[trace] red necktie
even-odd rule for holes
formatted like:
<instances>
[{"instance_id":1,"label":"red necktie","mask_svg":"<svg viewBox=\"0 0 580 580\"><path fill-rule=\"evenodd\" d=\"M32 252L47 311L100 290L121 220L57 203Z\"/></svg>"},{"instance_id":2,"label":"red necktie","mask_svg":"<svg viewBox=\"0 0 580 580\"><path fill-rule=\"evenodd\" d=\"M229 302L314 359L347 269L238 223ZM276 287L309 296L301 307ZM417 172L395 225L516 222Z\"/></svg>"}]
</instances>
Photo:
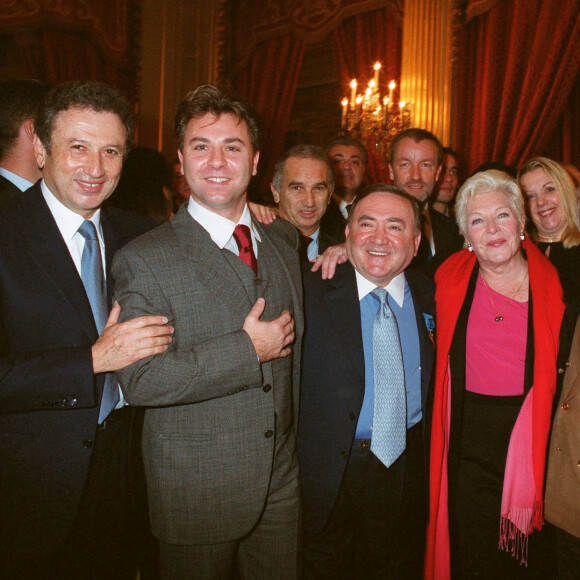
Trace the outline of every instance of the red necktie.
<instances>
[{"instance_id":1,"label":"red necktie","mask_svg":"<svg viewBox=\"0 0 580 580\"><path fill-rule=\"evenodd\" d=\"M253 249L250 227L241 224L236 226L233 236L238 246L240 259L253 270L255 275L257 275L257 261Z\"/></svg>"}]
</instances>

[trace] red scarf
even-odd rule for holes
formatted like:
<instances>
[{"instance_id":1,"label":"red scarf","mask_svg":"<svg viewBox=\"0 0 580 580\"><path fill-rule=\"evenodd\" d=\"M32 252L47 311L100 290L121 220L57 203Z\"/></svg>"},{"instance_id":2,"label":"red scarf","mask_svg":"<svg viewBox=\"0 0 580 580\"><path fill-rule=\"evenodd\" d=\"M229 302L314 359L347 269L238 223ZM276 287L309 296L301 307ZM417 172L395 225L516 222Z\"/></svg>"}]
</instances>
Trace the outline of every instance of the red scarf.
<instances>
[{"instance_id":1,"label":"red scarf","mask_svg":"<svg viewBox=\"0 0 580 580\"><path fill-rule=\"evenodd\" d=\"M459 314L464 302L476 257L465 249L450 257L438 270L436 276L437 354L432 428L430 448L430 501L425 564L425 580L447 580L450 576L450 566L447 491L447 460L450 414L450 392L449 352ZM534 333L534 370L531 406L531 434L525 433L527 441L531 443L530 457L535 489L535 499L532 508L531 528L520 533L508 527L513 536L508 538L509 548L515 556L525 541L532 528L540 529L543 524L543 501L544 473L553 399L556 387L557 373L556 365L560 328L565 308L558 273L549 261L532 242L527 239L522 244L527 253ZM504 478L504 499L510 504L510 490L523 482L517 482L518 470L505 465L511 479ZM509 448L527 444L514 428ZM508 512L500 514L506 518L521 506L508 505Z\"/></svg>"}]
</instances>

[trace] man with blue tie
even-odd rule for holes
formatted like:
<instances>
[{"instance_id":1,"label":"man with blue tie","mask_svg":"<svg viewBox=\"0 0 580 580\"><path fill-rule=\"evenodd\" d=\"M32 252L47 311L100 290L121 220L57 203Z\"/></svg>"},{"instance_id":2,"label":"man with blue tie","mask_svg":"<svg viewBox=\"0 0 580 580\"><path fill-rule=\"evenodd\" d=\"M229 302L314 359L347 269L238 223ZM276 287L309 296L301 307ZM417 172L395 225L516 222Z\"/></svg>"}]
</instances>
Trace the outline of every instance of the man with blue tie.
<instances>
[{"instance_id":1,"label":"man with blue tie","mask_svg":"<svg viewBox=\"0 0 580 580\"><path fill-rule=\"evenodd\" d=\"M425 427L427 396L433 362L432 339L434 303L432 283L421 273L406 269L416 254L420 241L420 210L416 199L396 187L379 184L369 187L356 198L346 228L346 250L350 261L339 266L330 281L304 267L305 327L298 447L304 499L304 558L306 579L421 578L425 524Z\"/></svg>"},{"instance_id":2,"label":"man with blue tie","mask_svg":"<svg viewBox=\"0 0 580 580\"><path fill-rule=\"evenodd\" d=\"M43 179L21 194L3 203L0 214L0 439L0 577L14 580L33 579L118 580L135 578L136 566L131 555L135 538L127 530L127 420L123 397L113 372L133 362L165 351L173 333L164 316L150 316L119 324L120 306L109 308L113 282L110 269L114 250L149 227L140 217L121 210L100 207L116 187L134 128L130 107L123 97L110 87L93 81L75 81L52 88L35 118L35 152L38 165L43 168Z\"/></svg>"}]
</instances>

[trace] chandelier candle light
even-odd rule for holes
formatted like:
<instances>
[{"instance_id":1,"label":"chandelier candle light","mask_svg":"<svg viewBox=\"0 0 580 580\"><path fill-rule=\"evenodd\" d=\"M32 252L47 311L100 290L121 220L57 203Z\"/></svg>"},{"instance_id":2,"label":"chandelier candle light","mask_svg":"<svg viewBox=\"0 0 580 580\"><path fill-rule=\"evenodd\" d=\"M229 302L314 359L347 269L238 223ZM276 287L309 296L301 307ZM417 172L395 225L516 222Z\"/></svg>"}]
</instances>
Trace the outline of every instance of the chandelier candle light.
<instances>
[{"instance_id":1,"label":"chandelier candle light","mask_svg":"<svg viewBox=\"0 0 580 580\"><path fill-rule=\"evenodd\" d=\"M390 144L396 134L410 127L411 123L411 115L410 106L403 101L395 103L394 94L397 85L393 79L388 86L388 96L381 98L379 81L381 65L379 61L373 65L374 77L370 80L366 89L363 94L357 94L358 82L354 78L350 84L351 91L350 100L345 97L341 100L342 110L342 117L341 124L343 133L359 139L366 143L372 142L376 150L382 157L387 158Z\"/></svg>"}]
</instances>

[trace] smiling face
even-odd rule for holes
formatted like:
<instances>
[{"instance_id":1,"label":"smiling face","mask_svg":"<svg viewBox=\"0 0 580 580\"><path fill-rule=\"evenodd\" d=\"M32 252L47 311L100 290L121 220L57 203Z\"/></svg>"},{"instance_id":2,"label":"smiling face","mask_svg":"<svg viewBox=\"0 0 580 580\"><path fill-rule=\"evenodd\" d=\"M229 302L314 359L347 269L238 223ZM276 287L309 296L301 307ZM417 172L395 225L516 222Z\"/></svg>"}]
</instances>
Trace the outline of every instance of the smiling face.
<instances>
[{"instance_id":1,"label":"smiling face","mask_svg":"<svg viewBox=\"0 0 580 580\"><path fill-rule=\"evenodd\" d=\"M48 188L59 201L68 208L86 219L90 218L115 189L120 177L127 139L126 129L118 115L111 112L97 112L88 108L73 108L62 111L57 115L51 135L51 148L49 153L44 147L39 139L35 137L35 153L37 162L43 169L43 178Z\"/></svg>"},{"instance_id":2,"label":"smiling face","mask_svg":"<svg viewBox=\"0 0 580 580\"><path fill-rule=\"evenodd\" d=\"M559 240L563 235L567 226L567 221L559 192L551 178L540 167L521 176L520 183L526 202L530 216L538 231L539 235L543 238L548 238Z\"/></svg>"},{"instance_id":3,"label":"smiling face","mask_svg":"<svg viewBox=\"0 0 580 580\"><path fill-rule=\"evenodd\" d=\"M346 228L346 249L350 262L360 274L378 286L386 287L393 278L405 270L417 253L421 235L414 230L414 213L410 202L402 197L391 193L375 192L361 199L356 206L350 223Z\"/></svg>"},{"instance_id":4,"label":"smiling face","mask_svg":"<svg viewBox=\"0 0 580 580\"><path fill-rule=\"evenodd\" d=\"M357 146L337 144L332 146L328 154L329 159L334 169L337 190L339 188L344 200L349 202L353 199L361 185L365 171L365 167L362 153Z\"/></svg>"},{"instance_id":5,"label":"smiling face","mask_svg":"<svg viewBox=\"0 0 580 580\"><path fill-rule=\"evenodd\" d=\"M191 191L191 197L203 207L236 222L242 215L246 201L246 194L250 179L257 171L259 153L252 150L246 124L231 113L225 113L217 117L210 112L201 117L191 119L186 126L183 148L178 153L184 175Z\"/></svg>"},{"instance_id":6,"label":"smiling face","mask_svg":"<svg viewBox=\"0 0 580 580\"><path fill-rule=\"evenodd\" d=\"M327 165L323 160L297 157L290 157L284 162L283 181L279 193L272 187L272 191L275 201L279 203L280 215L294 225L305 236L310 236L317 230L330 200L331 192Z\"/></svg>"},{"instance_id":7,"label":"smiling face","mask_svg":"<svg viewBox=\"0 0 580 580\"><path fill-rule=\"evenodd\" d=\"M510 204L506 193L499 191L488 192L475 194L467 203L466 207L465 232L466 240L470 244L481 266L494 269L508 264L519 256L521 244L520 237L525 225L525 218L517 216Z\"/></svg>"},{"instance_id":8,"label":"smiling face","mask_svg":"<svg viewBox=\"0 0 580 580\"><path fill-rule=\"evenodd\" d=\"M417 142L411 137L404 137L396 146L393 157L389 165L390 177L396 186L403 189L421 203L426 201L433 191L441 169L437 160L437 144L430 140L424 140Z\"/></svg>"}]
</instances>

